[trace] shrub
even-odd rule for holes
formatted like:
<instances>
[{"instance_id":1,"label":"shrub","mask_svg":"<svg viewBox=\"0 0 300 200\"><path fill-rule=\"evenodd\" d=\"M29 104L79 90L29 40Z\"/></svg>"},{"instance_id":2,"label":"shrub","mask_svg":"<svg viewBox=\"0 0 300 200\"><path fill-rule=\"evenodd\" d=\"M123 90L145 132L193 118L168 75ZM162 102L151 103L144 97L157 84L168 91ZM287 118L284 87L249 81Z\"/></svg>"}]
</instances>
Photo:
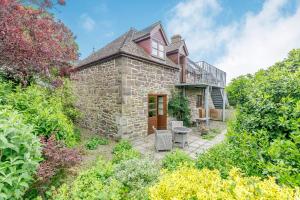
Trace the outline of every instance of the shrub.
<instances>
[{"instance_id":1,"label":"shrub","mask_svg":"<svg viewBox=\"0 0 300 200\"><path fill-rule=\"evenodd\" d=\"M105 145L109 143L108 139L101 137L102 138L96 137L92 137L92 139L91 137L85 145L87 149L91 150L95 150L98 146L99 145Z\"/></svg>"},{"instance_id":2,"label":"shrub","mask_svg":"<svg viewBox=\"0 0 300 200\"><path fill-rule=\"evenodd\" d=\"M34 133L37 135L42 135L48 137L54 133L59 140L64 140L67 145L71 146L75 144L76 140L74 136L74 129L72 121L65 115L63 111L64 109L62 104L58 98L53 93L45 88L35 85L33 85L26 88L17 87L15 92L10 94L7 99L8 103L13 106L13 108L21 112L24 116L24 120L25 122L34 126Z\"/></svg>"},{"instance_id":3,"label":"shrub","mask_svg":"<svg viewBox=\"0 0 300 200\"><path fill-rule=\"evenodd\" d=\"M55 139L55 136L52 136L48 139L44 137L41 138L41 142L43 145L43 151L42 149L43 156L45 160L41 163L38 169L38 173L37 174L39 178L39 181L43 182L47 182L53 176L61 169L73 166L81 161L81 156L78 150L79 149L71 149L66 147L60 142Z\"/></svg>"},{"instance_id":4,"label":"shrub","mask_svg":"<svg viewBox=\"0 0 300 200\"><path fill-rule=\"evenodd\" d=\"M189 102L188 98L180 93L172 93L172 96L168 103L168 111L170 114L170 115L174 117L178 120L183 121L184 125L186 126L190 126L191 124L191 112L189 106Z\"/></svg>"},{"instance_id":5,"label":"shrub","mask_svg":"<svg viewBox=\"0 0 300 200\"><path fill-rule=\"evenodd\" d=\"M228 142L224 142L222 143L217 145L213 147L206 152L198 156L195 166L199 169L207 168L212 170L215 169L219 170L220 173L223 178L226 178L229 174L230 170L235 166L234 157L233 158L234 152L231 148L230 144L226 143Z\"/></svg>"},{"instance_id":6,"label":"shrub","mask_svg":"<svg viewBox=\"0 0 300 200\"><path fill-rule=\"evenodd\" d=\"M147 158L142 159L138 159L134 158L134 159L123 161L115 167L113 178L119 181L122 185L122 189L125 193L122 199L148 199L147 188L155 182L159 176L160 172L159 167L154 161Z\"/></svg>"},{"instance_id":7,"label":"shrub","mask_svg":"<svg viewBox=\"0 0 300 200\"><path fill-rule=\"evenodd\" d=\"M116 152L113 156L113 158L112 162L115 163L120 163L121 161L128 160L136 158L140 158L141 156L140 152L136 151L138 150L132 149L130 149L128 150Z\"/></svg>"},{"instance_id":8,"label":"shrub","mask_svg":"<svg viewBox=\"0 0 300 200\"><path fill-rule=\"evenodd\" d=\"M231 170L228 179L222 179L219 172L216 170L212 170L204 169L200 171L194 168L183 167L173 172L166 173L155 186L150 188L150 199L161 200L184 199L229 199L227 200L234 199L279 199L277 200L286 199L294 199L299 198L299 194L296 194L296 190L286 187L282 187L276 184L274 178L270 178L265 180L262 180L257 177L245 177L235 168Z\"/></svg>"},{"instance_id":9,"label":"shrub","mask_svg":"<svg viewBox=\"0 0 300 200\"><path fill-rule=\"evenodd\" d=\"M162 161L162 167L168 170L172 171L176 169L178 167L184 164L184 165L193 166L194 164L194 162L190 156L186 153L180 150L176 150L171 152L167 154L166 154Z\"/></svg>"},{"instance_id":10,"label":"shrub","mask_svg":"<svg viewBox=\"0 0 300 200\"><path fill-rule=\"evenodd\" d=\"M116 144L116 145L113 149L113 158L112 162L115 163L119 163L124 160L129 160L134 158L138 158L142 155L137 150L133 149L133 148L129 141L125 140L121 140L120 142Z\"/></svg>"},{"instance_id":11,"label":"shrub","mask_svg":"<svg viewBox=\"0 0 300 200\"><path fill-rule=\"evenodd\" d=\"M1 107L0 110L0 167L1 171L0 176L0 199L20 199L24 193L28 188L33 179L32 178L35 173L38 166L38 163L41 159L40 144L38 139L32 132L32 127L23 123L21 116L17 112L13 111L6 107Z\"/></svg>"},{"instance_id":12,"label":"shrub","mask_svg":"<svg viewBox=\"0 0 300 200\"><path fill-rule=\"evenodd\" d=\"M11 93L13 92L13 84L10 82L6 82L2 80L1 79L1 74L0 77L0 105L6 105L7 103L7 96Z\"/></svg>"},{"instance_id":13,"label":"shrub","mask_svg":"<svg viewBox=\"0 0 300 200\"><path fill-rule=\"evenodd\" d=\"M300 186L300 156L299 124L300 112L300 62L300 49L289 52L288 58L283 61L278 63L266 70L261 70L251 77L251 81L248 80L247 87L243 86L243 100L239 102L235 118L228 126L227 142L220 146L212 149L205 154L199 156L197 164L197 168L202 168L219 169L223 177L227 176L231 167L235 166L239 168L248 176L259 176L261 177L274 176L280 184L286 184L292 186ZM233 80L233 85L235 81L240 85L239 80Z\"/></svg>"},{"instance_id":14,"label":"shrub","mask_svg":"<svg viewBox=\"0 0 300 200\"><path fill-rule=\"evenodd\" d=\"M253 77L253 76L249 74L247 75L243 75L233 79L232 80L228 85L226 88L226 90L228 98L230 105L235 106L240 105L246 102L247 100L247 95L251 81Z\"/></svg>"},{"instance_id":15,"label":"shrub","mask_svg":"<svg viewBox=\"0 0 300 200\"><path fill-rule=\"evenodd\" d=\"M73 91L71 85L70 81L68 79L64 79L63 82L62 86L58 88L56 88L55 93L56 97L60 100L64 109L63 110L64 114L71 120L74 121L78 120L81 116L81 114L79 110L75 107L75 96Z\"/></svg>"},{"instance_id":16,"label":"shrub","mask_svg":"<svg viewBox=\"0 0 300 200\"><path fill-rule=\"evenodd\" d=\"M129 141L125 140L121 140L121 141L117 143L113 149L113 153L116 154L116 153L132 149L133 148Z\"/></svg>"},{"instance_id":17,"label":"shrub","mask_svg":"<svg viewBox=\"0 0 300 200\"><path fill-rule=\"evenodd\" d=\"M58 200L81 199L97 200L101 199L114 200L121 200L121 185L116 179L110 178L113 173L113 166L111 163L103 161L104 160L99 160L96 165L88 170L81 172L79 176L75 180L72 184L68 185L64 184L57 190L53 192L52 199Z\"/></svg>"},{"instance_id":18,"label":"shrub","mask_svg":"<svg viewBox=\"0 0 300 200\"><path fill-rule=\"evenodd\" d=\"M246 92L247 96L246 101L241 104L238 109L235 120L229 130L229 141L236 149L241 157L239 161L240 165L245 165L241 167L248 175L271 176L275 176L280 183L295 186L299 186L300 161L299 156L299 147L300 143L299 139L300 97L300 49L289 52L288 58L283 61L278 63L266 70L261 70L254 75Z\"/></svg>"}]
</instances>

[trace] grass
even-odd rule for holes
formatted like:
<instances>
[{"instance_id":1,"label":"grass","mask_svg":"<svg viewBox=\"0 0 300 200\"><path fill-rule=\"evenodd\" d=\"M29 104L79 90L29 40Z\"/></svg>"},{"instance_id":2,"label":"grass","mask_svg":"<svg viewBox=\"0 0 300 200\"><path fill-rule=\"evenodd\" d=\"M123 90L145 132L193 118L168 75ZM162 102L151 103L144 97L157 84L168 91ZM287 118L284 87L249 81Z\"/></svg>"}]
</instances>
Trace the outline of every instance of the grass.
<instances>
[{"instance_id":1,"label":"grass","mask_svg":"<svg viewBox=\"0 0 300 200\"><path fill-rule=\"evenodd\" d=\"M203 139L210 140L214 139L217 135L221 133L221 130L217 128L213 128L211 129L210 129L208 133L204 135L201 135L202 140Z\"/></svg>"}]
</instances>

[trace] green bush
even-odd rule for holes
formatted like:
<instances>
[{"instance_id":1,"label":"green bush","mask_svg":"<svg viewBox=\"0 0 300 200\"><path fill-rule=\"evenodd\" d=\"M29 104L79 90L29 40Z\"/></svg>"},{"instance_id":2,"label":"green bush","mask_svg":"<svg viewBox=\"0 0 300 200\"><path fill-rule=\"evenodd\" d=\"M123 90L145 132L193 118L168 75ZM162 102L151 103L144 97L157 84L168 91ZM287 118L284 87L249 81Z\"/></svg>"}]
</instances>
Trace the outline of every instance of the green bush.
<instances>
[{"instance_id":1,"label":"green bush","mask_svg":"<svg viewBox=\"0 0 300 200\"><path fill-rule=\"evenodd\" d=\"M186 153L180 150L176 150L171 152L167 154L166 154L162 161L162 167L170 171L176 170L177 168L178 167L184 164L185 165L193 166L194 164L194 162L190 156Z\"/></svg>"},{"instance_id":2,"label":"green bush","mask_svg":"<svg viewBox=\"0 0 300 200\"><path fill-rule=\"evenodd\" d=\"M121 161L128 160L135 158L140 158L141 156L140 152L139 152L133 148L129 141L125 140L121 140L120 142L116 144L116 145L113 149L113 157L112 162L115 163L120 163Z\"/></svg>"},{"instance_id":3,"label":"green bush","mask_svg":"<svg viewBox=\"0 0 300 200\"><path fill-rule=\"evenodd\" d=\"M60 100L53 92L41 87L36 85L33 85L26 88L17 87L15 92L11 93L7 98L7 103L17 110L23 114L25 122L34 126L34 133L37 135L43 135L49 137L53 132L58 140L64 140L67 145L71 146L76 143L76 139L74 135L74 127L72 122L64 113L64 108Z\"/></svg>"},{"instance_id":4,"label":"green bush","mask_svg":"<svg viewBox=\"0 0 300 200\"><path fill-rule=\"evenodd\" d=\"M289 52L288 58L283 61L278 63L266 70L261 70L254 75L246 77L252 81L247 80L240 92L240 99L238 103L235 119L229 123L228 129L227 140L224 144L218 146L199 156L196 166L199 168L219 169L223 177L227 176L232 166L239 167L247 176L259 176L261 177L274 176L279 183L294 186L300 186L300 120L300 49ZM239 85L242 79L233 80L232 85Z\"/></svg>"},{"instance_id":5,"label":"green bush","mask_svg":"<svg viewBox=\"0 0 300 200\"><path fill-rule=\"evenodd\" d=\"M136 199L148 199L147 189L157 180L160 174L160 170L158 165L154 161L147 158L140 159L134 158L136 159L127 160L122 162L115 167L113 178L119 181L122 185L122 190L124 193L122 199L129 199L127 200Z\"/></svg>"},{"instance_id":6,"label":"green bush","mask_svg":"<svg viewBox=\"0 0 300 200\"><path fill-rule=\"evenodd\" d=\"M41 159L41 152L40 143L38 139L32 132L32 127L23 123L22 117L16 112L6 107L1 107L0 110L0 199L20 199L25 192L28 188L33 179L33 175L35 174L38 164Z\"/></svg>"},{"instance_id":7,"label":"green bush","mask_svg":"<svg viewBox=\"0 0 300 200\"><path fill-rule=\"evenodd\" d=\"M170 115L174 117L178 120L183 121L184 125L186 126L190 126L191 124L191 112L189 106L189 102L188 98L180 93L176 93L174 92L173 91L172 96L168 103L168 111L170 114Z\"/></svg>"},{"instance_id":8,"label":"green bush","mask_svg":"<svg viewBox=\"0 0 300 200\"><path fill-rule=\"evenodd\" d=\"M55 89L55 94L56 98L60 99L61 102L64 109L63 110L64 113L70 120L75 121L81 117L81 113L80 112L75 106L75 96L72 89L70 81L68 79L64 79L63 84L61 87Z\"/></svg>"},{"instance_id":9,"label":"green bush","mask_svg":"<svg viewBox=\"0 0 300 200\"><path fill-rule=\"evenodd\" d=\"M247 93L253 76L249 74L247 75L243 75L233 79L232 80L228 85L226 88L226 92L228 97L229 104L233 106L241 105L242 104L247 101Z\"/></svg>"},{"instance_id":10,"label":"green bush","mask_svg":"<svg viewBox=\"0 0 300 200\"><path fill-rule=\"evenodd\" d=\"M86 144L85 143L86 148L90 150L94 150L100 145L107 145L109 143L108 139L101 137L102 138L98 137L94 137L90 138Z\"/></svg>"},{"instance_id":11,"label":"green bush","mask_svg":"<svg viewBox=\"0 0 300 200\"><path fill-rule=\"evenodd\" d=\"M110 162L106 162L100 159L97 164L92 168L82 172L75 180L71 185L64 184L57 190L52 193L52 199L59 200L75 200L79 199L98 200L102 199L113 200L121 200L121 185L118 181L111 177L114 171L113 166Z\"/></svg>"},{"instance_id":12,"label":"green bush","mask_svg":"<svg viewBox=\"0 0 300 200\"><path fill-rule=\"evenodd\" d=\"M121 152L132 149L133 148L129 141L125 140L121 140L121 141L117 143L113 149L113 153L115 154L119 152Z\"/></svg>"},{"instance_id":13,"label":"green bush","mask_svg":"<svg viewBox=\"0 0 300 200\"><path fill-rule=\"evenodd\" d=\"M247 151L251 145L258 150L259 158L256 162L257 166L262 168L261 173L264 175L274 176L282 183L294 186L299 185L300 163L299 154L300 120L300 69L299 64L300 54L300 50L291 52L288 58L284 61L276 64L267 70L261 71L255 74L251 93L249 90L248 99L250 99L241 106L238 113L230 135L231 142L242 149ZM249 146L249 138L252 142ZM240 134L245 132L248 134Z\"/></svg>"},{"instance_id":14,"label":"green bush","mask_svg":"<svg viewBox=\"0 0 300 200\"><path fill-rule=\"evenodd\" d=\"M200 169L206 168L211 169L218 169L220 172L223 178L227 177L232 167L237 167L242 170L245 174L255 176L263 176L263 167L258 161L262 159L262 156L260 150L263 145L264 141L263 140L265 132L261 131L260 134L261 136L257 138L253 137L249 134L245 133L240 133L240 138L235 138L235 142L226 140L224 142L213 147L206 152L198 156L196 163L196 167ZM238 143L239 145L235 144Z\"/></svg>"},{"instance_id":15,"label":"green bush","mask_svg":"<svg viewBox=\"0 0 300 200\"><path fill-rule=\"evenodd\" d=\"M130 150L121 151L117 151L119 152L114 153L112 161L114 163L120 163L121 161L128 160L136 158L140 158L141 156L140 152L136 151L138 150L132 149L128 149Z\"/></svg>"},{"instance_id":16,"label":"green bush","mask_svg":"<svg viewBox=\"0 0 300 200\"><path fill-rule=\"evenodd\" d=\"M266 176L275 176L280 183L295 186L299 186L300 162L299 155L300 139L300 122L299 124L300 115L300 49L289 52L288 58L283 61L278 63L266 70L261 70L253 76L246 90L246 99L238 108L235 120L228 130L228 138L229 142L236 150L232 153L239 156L236 163L247 175Z\"/></svg>"},{"instance_id":17,"label":"green bush","mask_svg":"<svg viewBox=\"0 0 300 200\"><path fill-rule=\"evenodd\" d=\"M6 105L7 103L7 96L11 93L13 92L13 84L10 82L5 82L2 80L1 79L1 75L0 78L0 105Z\"/></svg>"}]
</instances>

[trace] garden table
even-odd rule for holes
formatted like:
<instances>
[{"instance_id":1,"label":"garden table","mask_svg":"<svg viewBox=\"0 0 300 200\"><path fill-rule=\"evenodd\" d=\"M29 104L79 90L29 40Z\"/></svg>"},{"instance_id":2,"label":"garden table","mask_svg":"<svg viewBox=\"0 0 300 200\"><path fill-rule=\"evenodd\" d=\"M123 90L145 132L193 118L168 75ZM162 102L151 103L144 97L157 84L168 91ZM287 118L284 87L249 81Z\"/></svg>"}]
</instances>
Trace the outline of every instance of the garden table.
<instances>
[{"instance_id":1,"label":"garden table","mask_svg":"<svg viewBox=\"0 0 300 200\"><path fill-rule=\"evenodd\" d=\"M207 119L210 120L210 118L195 118L196 126L198 127L205 123L207 120Z\"/></svg>"},{"instance_id":2,"label":"garden table","mask_svg":"<svg viewBox=\"0 0 300 200\"><path fill-rule=\"evenodd\" d=\"M179 143L183 146L181 147L184 148L185 144L188 144L187 136L190 131L191 133L191 129L186 127L175 127L173 128L174 136L174 143Z\"/></svg>"}]
</instances>

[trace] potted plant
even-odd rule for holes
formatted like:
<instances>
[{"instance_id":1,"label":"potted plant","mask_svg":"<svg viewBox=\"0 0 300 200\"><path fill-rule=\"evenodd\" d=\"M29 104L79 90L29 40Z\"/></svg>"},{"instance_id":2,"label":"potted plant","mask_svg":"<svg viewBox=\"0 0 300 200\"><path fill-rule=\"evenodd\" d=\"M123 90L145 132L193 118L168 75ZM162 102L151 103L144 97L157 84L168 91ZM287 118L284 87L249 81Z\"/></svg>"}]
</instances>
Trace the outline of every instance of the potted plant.
<instances>
[{"instance_id":1,"label":"potted plant","mask_svg":"<svg viewBox=\"0 0 300 200\"><path fill-rule=\"evenodd\" d=\"M208 134L209 130L205 125L201 125L200 127L200 131L201 135L205 135Z\"/></svg>"}]
</instances>

